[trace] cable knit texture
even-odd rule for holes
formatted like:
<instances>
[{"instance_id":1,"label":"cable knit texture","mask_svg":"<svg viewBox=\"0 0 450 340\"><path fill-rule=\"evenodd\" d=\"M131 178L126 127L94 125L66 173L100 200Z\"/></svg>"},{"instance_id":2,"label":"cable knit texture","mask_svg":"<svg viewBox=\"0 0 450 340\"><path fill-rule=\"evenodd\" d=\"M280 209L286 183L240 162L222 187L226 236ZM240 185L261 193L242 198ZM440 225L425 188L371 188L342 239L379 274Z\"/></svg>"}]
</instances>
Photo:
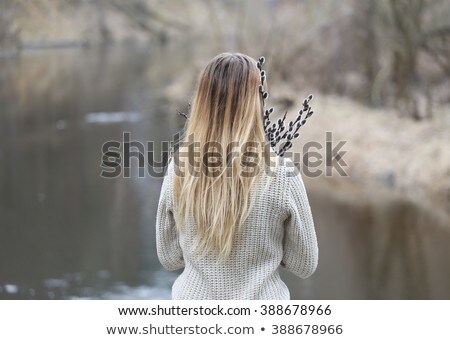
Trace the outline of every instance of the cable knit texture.
<instances>
[{"instance_id":1,"label":"cable knit texture","mask_svg":"<svg viewBox=\"0 0 450 340\"><path fill-rule=\"evenodd\" d=\"M277 156L278 167L274 173L270 174L263 172L259 180L251 190L251 195L256 195L254 206L240 232L236 234L234 247L226 262L219 262L216 254L210 254L205 257L199 257L191 251L196 237L196 224L191 217L180 236L174 219L173 190L173 181L175 174L173 159L169 161L160 194L156 220L156 237L158 258L165 269L170 270L185 269L172 285L172 299L208 299L212 300L239 299L266 299L277 300L290 299L289 290L280 277L278 270L280 265L301 278L307 278L315 271L318 261L318 247L312 214L301 175L291 159ZM265 181L272 175L274 177L265 191Z\"/></svg>"}]
</instances>

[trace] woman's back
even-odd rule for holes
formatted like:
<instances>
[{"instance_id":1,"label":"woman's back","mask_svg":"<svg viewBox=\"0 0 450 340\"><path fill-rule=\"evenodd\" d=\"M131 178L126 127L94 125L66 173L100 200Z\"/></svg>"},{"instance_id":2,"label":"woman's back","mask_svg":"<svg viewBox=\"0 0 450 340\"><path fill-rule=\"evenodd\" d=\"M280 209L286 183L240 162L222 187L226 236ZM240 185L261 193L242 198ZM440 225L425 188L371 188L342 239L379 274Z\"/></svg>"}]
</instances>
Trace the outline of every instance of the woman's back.
<instances>
[{"instance_id":1,"label":"woman's back","mask_svg":"<svg viewBox=\"0 0 450 340\"><path fill-rule=\"evenodd\" d=\"M312 216L304 186L300 174L291 161L280 156L292 145L292 139L298 137L297 131L311 113L307 98L302 105L307 112L306 117L300 121L301 109L296 121L284 125L285 115L275 123L268 118L273 109L264 110L268 94L265 90L266 73L261 68L265 58L256 61L248 56L238 53L222 53L213 58L201 73L179 148L172 156L162 187L157 216L157 248L160 261L169 270L185 268L173 285L172 296L176 299L289 299L289 291L280 278L278 271L280 264L302 278L312 274L317 265L318 251ZM281 149L274 151L274 146L283 138L287 138Z\"/></svg>"},{"instance_id":2,"label":"woman's back","mask_svg":"<svg viewBox=\"0 0 450 340\"><path fill-rule=\"evenodd\" d=\"M185 268L172 287L172 299L289 299L290 295L288 289L279 276L278 269L280 265L302 278L308 277L315 271L318 260L318 249L312 214L301 175L290 159L276 156L278 164L274 173L263 171L250 191L250 196L255 198L254 204L246 220L233 237L233 247L226 261L220 261L218 254L212 252L203 257L194 250L197 236L195 220L191 217L183 227L183 232L178 232L174 217L176 213L173 197L173 185L176 174L175 163L172 157L168 165L161 192L157 214L157 249L159 258L163 266L169 270ZM270 176L274 176L266 188L266 184Z\"/></svg>"}]
</instances>

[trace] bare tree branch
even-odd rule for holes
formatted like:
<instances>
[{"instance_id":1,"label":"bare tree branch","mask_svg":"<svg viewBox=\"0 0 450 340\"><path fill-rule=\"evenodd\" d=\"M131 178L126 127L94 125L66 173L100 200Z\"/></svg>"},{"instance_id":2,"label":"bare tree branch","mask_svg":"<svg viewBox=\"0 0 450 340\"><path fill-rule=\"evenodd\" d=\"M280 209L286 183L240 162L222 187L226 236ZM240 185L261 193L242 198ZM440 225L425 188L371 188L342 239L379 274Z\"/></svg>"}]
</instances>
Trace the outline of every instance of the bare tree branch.
<instances>
[{"instance_id":1,"label":"bare tree branch","mask_svg":"<svg viewBox=\"0 0 450 340\"><path fill-rule=\"evenodd\" d=\"M422 40L425 41L432 38L440 37L450 35L450 26L442 26L444 27L435 28L423 34Z\"/></svg>"}]
</instances>

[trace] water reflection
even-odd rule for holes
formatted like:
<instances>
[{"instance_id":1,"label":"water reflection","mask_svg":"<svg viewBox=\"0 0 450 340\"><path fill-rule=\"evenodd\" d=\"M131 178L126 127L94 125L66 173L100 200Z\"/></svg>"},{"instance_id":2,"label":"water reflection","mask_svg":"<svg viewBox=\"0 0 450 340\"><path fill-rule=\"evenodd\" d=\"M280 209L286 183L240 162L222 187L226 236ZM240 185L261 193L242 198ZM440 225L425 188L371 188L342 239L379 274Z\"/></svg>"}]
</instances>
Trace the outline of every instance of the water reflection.
<instances>
[{"instance_id":1,"label":"water reflection","mask_svg":"<svg viewBox=\"0 0 450 340\"><path fill-rule=\"evenodd\" d=\"M90 113L85 116L86 123L96 123L103 124L112 123L127 122L136 123L142 119L142 115L137 112L100 112L96 113Z\"/></svg>"},{"instance_id":2,"label":"water reflection","mask_svg":"<svg viewBox=\"0 0 450 340\"><path fill-rule=\"evenodd\" d=\"M149 49L55 50L25 55L18 59L5 59L0 62L0 299L58 299L81 298L112 299L165 299L170 297L170 287L177 274L162 270L156 256L154 233L155 214L162 178L138 178L135 173L129 178L104 179L100 177L101 145L108 140L122 140L123 132L130 132L133 140L156 142L156 155L161 140L169 140L183 122L165 97L166 88L177 82L179 71L184 68L183 53L190 55L190 50L168 47ZM336 193L352 196L352 188L308 185L320 243L320 263L317 273L309 280L299 280L283 272L294 298L450 298L449 232L428 213L402 199L383 195L372 199L343 200Z\"/></svg>"},{"instance_id":3,"label":"water reflection","mask_svg":"<svg viewBox=\"0 0 450 340\"><path fill-rule=\"evenodd\" d=\"M319 266L315 275L305 281L299 280L288 274L283 272L285 278L290 281L290 287L294 298L303 299L321 298L330 299L450 299L450 231L448 227L448 221L426 208L389 190L370 190L359 188L350 182L340 181L339 185L318 183L308 181L310 192L310 198L318 233L320 256Z\"/></svg>"},{"instance_id":4,"label":"water reflection","mask_svg":"<svg viewBox=\"0 0 450 340\"><path fill-rule=\"evenodd\" d=\"M123 282L111 280L110 273L106 270L102 270L92 276L82 272L65 274L62 278L53 278L45 279L30 286L26 284L6 284L0 287L0 293L3 299L116 299L170 299L171 291L168 282L173 282L177 276L173 273L162 271L156 271L148 275L154 274L155 278L152 282L144 281L140 285L131 286Z\"/></svg>"},{"instance_id":5,"label":"water reflection","mask_svg":"<svg viewBox=\"0 0 450 340\"><path fill-rule=\"evenodd\" d=\"M130 290L145 285L150 289L158 288L163 297L168 297L162 290L170 288L169 278L161 287L160 267L155 254L154 235L155 209L162 179L156 178L104 179L100 177L101 145L108 140L121 140L124 131L128 131L134 139L142 141L152 140L159 141L179 130L176 114L168 115L168 111L160 101L162 87L176 75L166 76L160 65L172 62L162 51L138 50L133 53L120 49L107 51L73 50L46 51L35 55L23 55L21 59L4 61L0 86L1 121L0 154L1 159L0 186L0 298L31 298L106 297L119 292L132 294ZM102 273L108 273L107 279Z\"/></svg>"}]
</instances>

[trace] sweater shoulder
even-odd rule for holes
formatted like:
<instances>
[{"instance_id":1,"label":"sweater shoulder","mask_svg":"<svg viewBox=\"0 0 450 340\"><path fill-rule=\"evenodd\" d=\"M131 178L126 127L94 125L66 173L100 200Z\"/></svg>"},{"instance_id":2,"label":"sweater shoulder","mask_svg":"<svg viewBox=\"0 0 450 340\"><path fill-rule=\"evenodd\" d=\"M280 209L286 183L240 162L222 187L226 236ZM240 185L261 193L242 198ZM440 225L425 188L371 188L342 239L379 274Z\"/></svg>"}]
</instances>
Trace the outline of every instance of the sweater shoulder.
<instances>
[{"instance_id":1,"label":"sweater shoulder","mask_svg":"<svg viewBox=\"0 0 450 340\"><path fill-rule=\"evenodd\" d=\"M297 170L292 159L274 154L271 155L270 164L266 162L266 169L263 178L265 179L260 183L262 189L263 197L265 197L265 202L269 202L272 209L283 216L287 216L289 212L288 205L290 198L290 178Z\"/></svg>"},{"instance_id":2,"label":"sweater shoulder","mask_svg":"<svg viewBox=\"0 0 450 340\"><path fill-rule=\"evenodd\" d=\"M283 165L284 170L286 175L294 176L299 174L299 170L297 165L291 158L287 157L281 157L281 161Z\"/></svg>"},{"instance_id":3,"label":"sweater shoulder","mask_svg":"<svg viewBox=\"0 0 450 340\"><path fill-rule=\"evenodd\" d=\"M277 181L282 187L287 188L289 185L291 177L296 177L300 175L299 169L296 163L291 159L287 157L279 156L277 155L276 161L277 165L275 175Z\"/></svg>"}]
</instances>

